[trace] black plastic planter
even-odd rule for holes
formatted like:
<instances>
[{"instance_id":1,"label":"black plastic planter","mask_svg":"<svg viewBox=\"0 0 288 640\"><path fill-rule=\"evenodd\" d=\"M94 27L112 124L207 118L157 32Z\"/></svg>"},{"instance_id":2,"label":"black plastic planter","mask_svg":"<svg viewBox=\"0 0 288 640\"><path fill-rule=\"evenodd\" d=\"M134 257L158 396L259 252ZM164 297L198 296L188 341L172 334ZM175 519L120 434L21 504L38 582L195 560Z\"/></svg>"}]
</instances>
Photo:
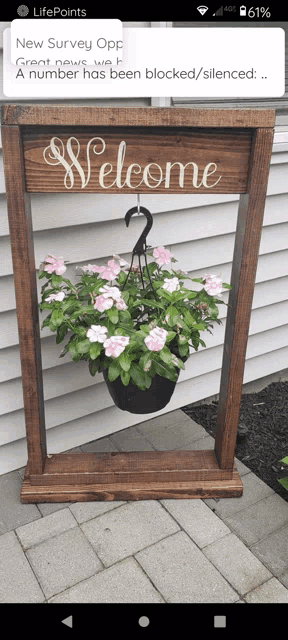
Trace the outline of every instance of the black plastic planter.
<instances>
[{"instance_id":1,"label":"black plastic planter","mask_svg":"<svg viewBox=\"0 0 288 640\"><path fill-rule=\"evenodd\" d=\"M103 374L110 394L116 406L121 410L136 414L143 414L156 412L164 408L169 403L177 383L158 375L154 375L150 388L143 391L138 388L136 384L130 383L126 386L122 383L120 376L112 383L108 379L108 370L104 368Z\"/></svg>"},{"instance_id":2,"label":"black plastic planter","mask_svg":"<svg viewBox=\"0 0 288 640\"><path fill-rule=\"evenodd\" d=\"M126 386L122 383L120 376L114 382L108 381L108 369L103 369L103 375L110 394L116 406L120 409L135 414L143 414L156 412L164 408L169 402L174 392L177 381L173 381L158 375L154 375L150 388L143 391L138 388L136 384L130 383ZM183 362L187 361L187 357L182 357ZM180 369L176 369L179 377Z\"/></svg>"}]
</instances>

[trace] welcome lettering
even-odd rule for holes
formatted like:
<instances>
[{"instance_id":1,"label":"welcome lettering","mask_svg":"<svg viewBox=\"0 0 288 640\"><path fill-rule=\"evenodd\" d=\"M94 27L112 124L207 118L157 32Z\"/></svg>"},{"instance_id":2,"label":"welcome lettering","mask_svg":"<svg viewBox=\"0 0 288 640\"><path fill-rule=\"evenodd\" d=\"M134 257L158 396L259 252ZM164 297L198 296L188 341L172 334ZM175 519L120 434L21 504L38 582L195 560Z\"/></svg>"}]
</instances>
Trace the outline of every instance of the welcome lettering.
<instances>
[{"instance_id":1,"label":"welcome lettering","mask_svg":"<svg viewBox=\"0 0 288 640\"><path fill-rule=\"evenodd\" d=\"M120 141L114 166L111 162L104 162L99 168L98 182L101 188L109 189L115 186L120 189L126 186L132 189L140 187L144 183L149 189L156 189L164 182L165 189L170 189L171 173L178 176L179 187L184 189L190 179L192 186L197 189L202 186L208 189L212 188L218 184L222 176L208 183L208 179L217 172L217 164L211 161L204 167L201 177L198 164L193 161L185 163L167 161L162 168L157 162L151 162L143 166L135 162L130 164L124 169L126 150L126 141ZM91 157L103 155L107 145L102 137L93 137L86 146L86 174L79 160L80 144L77 138L71 136L66 143L66 149L62 140L57 137L52 137L49 144L43 151L43 157L46 163L53 166L62 165L65 171L64 180L64 187L72 190L75 180L74 172L80 177L82 190L88 185L91 177ZM112 183L109 176L112 172L115 177ZM134 179L138 176L137 183Z\"/></svg>"}]
</instances>

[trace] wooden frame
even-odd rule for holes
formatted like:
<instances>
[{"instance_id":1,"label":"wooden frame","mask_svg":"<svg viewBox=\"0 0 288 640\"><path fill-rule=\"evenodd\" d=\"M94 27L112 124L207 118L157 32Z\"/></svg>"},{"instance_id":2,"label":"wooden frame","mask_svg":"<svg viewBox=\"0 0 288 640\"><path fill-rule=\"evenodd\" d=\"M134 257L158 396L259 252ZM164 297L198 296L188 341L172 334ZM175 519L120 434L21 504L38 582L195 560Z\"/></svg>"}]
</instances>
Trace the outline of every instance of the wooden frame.
<instances>
[{"instance_id":1,"label":"wooden frame","mask_svg":"<svg viewBox=\"0 0 288 640\"><path fill-rule=\"evenodd\" d=\"M18 324L28 451L28 461L21 493L22 503L106 500L123 500L179 498L238 497L242 495L243 487L234 460L248 333L273 140L275 117L274 110L227 109L139 108L108 108L47 105L8 105L2 107L2 133L6 187ZM232 289L230 293L225 336L218 416L218 427L214 451L181 451L78 454L59 454L47 455L36 277L30 204L27 183L29 163L24 153L26 140L44 131L43 127L52 131L57 127L92 128L97 132L100 126L108 128L123 127L128 131L141 127L142 133L164 127L166 136L173 130L195 134L212 130L225 139L224 132L241 135L249 133L251 141L249 148L246 180L241 190L231 278ZM177 187L173 192L187 193ZM29 189L34 189L33 176Z\"/></svg>"}]
</instances>

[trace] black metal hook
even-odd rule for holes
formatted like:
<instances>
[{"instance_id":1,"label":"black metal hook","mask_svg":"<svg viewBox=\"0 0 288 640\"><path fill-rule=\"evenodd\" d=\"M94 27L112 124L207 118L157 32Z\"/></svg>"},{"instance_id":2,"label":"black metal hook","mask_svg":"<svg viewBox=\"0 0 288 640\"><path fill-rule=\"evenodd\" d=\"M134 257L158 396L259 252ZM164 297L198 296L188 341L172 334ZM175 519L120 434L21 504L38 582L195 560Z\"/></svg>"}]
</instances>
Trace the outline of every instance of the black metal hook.
<instances>
[{"instance_id":1,"label":"black metal hook","mask_svg":"<svg viewBox=\"0 0 288 640\"><path fill-rule=\"evenodd\" d=\"M149 210L142 206L133 207L126 213L125 218L126 225L128 228L132 215L135 213L142 213L146 216L147 222L145 227L135 245L132 253L139 256L144 255L147 248L146 241L147 236L152 227L153 223L153 218Z\"/></svg>"},{"instance_id":2,"label":"black metal hook","mask_svg":"<svg viewBox=\"0 0 288 640\"><path fill-rule=\"evenodd\" d=\"M153 223L153 219L152 215L148 209L142 206L137 205L128 210L125 216L126 225L128 228L132 215L135 213L142 213L146 216L147 222L145 227L135 245L132 252L132 259L130 267L125 281L122 287L122 291L124 289L132 268L134 256L138 254L139 269L141 277L143 289L145 288L140 258L141 255L144 255L145 261L148 277L155 299L158 299L152 283L149 272L148 267L146 253L147 248L146 239L148 234L152 227Z\"/></svg>"}]
</instances>

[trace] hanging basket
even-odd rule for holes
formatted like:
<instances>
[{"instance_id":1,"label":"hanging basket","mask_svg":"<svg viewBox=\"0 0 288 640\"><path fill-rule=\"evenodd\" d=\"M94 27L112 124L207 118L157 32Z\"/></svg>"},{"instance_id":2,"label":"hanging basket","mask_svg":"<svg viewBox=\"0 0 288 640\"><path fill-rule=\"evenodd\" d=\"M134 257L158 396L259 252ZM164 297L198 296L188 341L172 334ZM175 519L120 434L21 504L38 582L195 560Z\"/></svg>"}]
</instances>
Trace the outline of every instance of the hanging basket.
<instances>
[{"instance_id":1,"label":"hanging basket","mask_svg":"<svg viewBox=\"0 0 288 640\"><path fill-rule=\"evenodd\" d=\"M165 407L170 401L175 389L177 380L172 381L157 374L152 379L151 387L143 391L138 388L134 383L129 383L126 387L122 382L120 376L114 382L108 381L108 368L103 368L103 375L109 392L115 405L120 409L135 414L147 414L159 411ZM187 361L187 357L182 357L183 362ZM178 378L181 369L177 368Z\"/></svg>"},{"instance_id":2,"label":"hanging basket","mask_svg":"<svg viewBox=\"0 0 288 640\"><path fill-rule=\"evenodd\" d=\"M121 410L136 414L143 414L156 412L164 408L169 402L173 394L176 384L177 383L161 376L155 375L152 380L150 388L143 391L138 388L136 384L130 383L126 386L122 383L120 376L113 382L108 381L108 370L104 368L103 374L110 394L116 406Z\"/></svg>"}]
</instances>

